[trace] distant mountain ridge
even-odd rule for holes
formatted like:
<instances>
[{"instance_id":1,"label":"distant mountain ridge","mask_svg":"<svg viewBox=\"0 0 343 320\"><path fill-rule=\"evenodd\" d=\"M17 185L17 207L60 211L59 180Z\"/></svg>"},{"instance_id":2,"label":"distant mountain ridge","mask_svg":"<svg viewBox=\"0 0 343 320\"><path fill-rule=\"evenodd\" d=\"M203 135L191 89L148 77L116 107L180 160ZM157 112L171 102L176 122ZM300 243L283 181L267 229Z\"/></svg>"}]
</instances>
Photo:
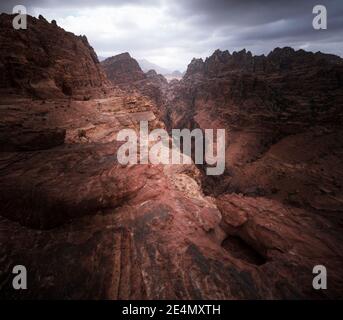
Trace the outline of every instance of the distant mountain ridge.
<instances>
[{"instance_id":1,"label":"distant mountain ridge","mask_svg":"<svg viewBox=\"0 0 343 320\"><path fill-rule=\"evenodd\" d=\"M165 75L167 74L171 74L173 71L169 69L162 67L149 61L145 59L137 59L137 61L144 72L148 72L150 70L154 70L159 74Z\"/></svg>"},{"instance_id":2,"label":"distant mountain ridge","mask_svg":"<svg viewBox=\"0 0 343 320\"><path fill-rule=\"evenodd\" d=\"M178 70L173 70L166 68L160 66L149 61L145 59L137 59L137 61L144 72L147 72L151 70L154 70L159 74L165 75L168 80L168 78L181 79L184 73L183 73Z\"/></svg>"}]
</instances>

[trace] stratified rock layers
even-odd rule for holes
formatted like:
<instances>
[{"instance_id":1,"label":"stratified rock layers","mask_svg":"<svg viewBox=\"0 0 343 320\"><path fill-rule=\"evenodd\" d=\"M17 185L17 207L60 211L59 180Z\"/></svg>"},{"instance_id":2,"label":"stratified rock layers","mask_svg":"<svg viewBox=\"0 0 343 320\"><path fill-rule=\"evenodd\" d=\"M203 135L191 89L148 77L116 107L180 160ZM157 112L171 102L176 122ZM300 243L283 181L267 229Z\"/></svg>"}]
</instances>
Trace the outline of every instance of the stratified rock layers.
<instances>
[{"instance_id":1,"label":"stratified rock layers","mask_svg":"<svg viewBox=\"0 0 343 320\"><path fill-rule=\"evenodd\" d=\"M103 67L108 78L115 84L126 84L131 83L135 81L145 79L145 74L141 69L137 61L131 57L129 53L124 53L108 58L101 62L102 67Z\"/></svg>"},{"instance_id":2,"label":"stratified rock layers","mask_svg":"<svg viewBox=\"0 0 343 320\"><path fill-rule=\"evenodd\" d=\"M19 94L28 94L40 98L53 98L69 96L82 99L95 95L102 94L107 80L101 68L96 54L85 36L77 36L60 28L55 24L47 22L42 16L38 19L27 15L27 29L16 30L11 26L14 15L0 14L0 91L4 94L12 93Z\"/></svg>"},{"instance_id":3,"label":"stratified rock layers","mask_svg":"<svg viewBox=\"0 0 343 320\"><path fill-rule=\"evenodd\" d=\"M301 236L295 240L307 228L318 235L323 231L322 245L342 247L341 235L343 200L343 135L342 127L343 119L343 60L337 56L319 53L311 53L300 50L296 51L290 48L277 48L267 56L255 56L245 51L231 53L218 50L206 60L193 58L182 81L171 83L163 109L165 122L169 129L176 128L226 129L226 169L225 174L217 177L204 176L202 182L204 193L217 197L217 205L223 216L222 226L229 238L222 243L231 254L241 259L259 264L286 258L298 256L292 264L300 267L311 255L318 264L342 263L342 252L330 254L331 258L323 259L319 244L306 245L307 240ZM332 267L330 272L338 278L333 283L342 283L342 276L338 267ZM308 249L296 249L301 242ZM293 224L295 215L300 229ZM278 268L286 273L287 266ZM329 241L331 230L335 234ZM225 222L228 215L230 222ZM273 243L281 241L274 247Z\"/></svg>"},{"instance_id":4,"label":"stratified rock layers","mask_svg":"<svg viewBox=\"0 0 343 320\"><path fill-rule=\"evenodd\" d=\"M134 69L127 77L129 88L109 88L93 51L86 42L41 19L29 18L29 36L21 31L8 30L9 38L5 37L9 16L1 16L1 42L6 44L6 50L0 50L2 72L0 111L0 298L21 299L248 299L340 298L343 289L342 260L342 232L339 220L341 173L341 136L335 126L341 119L331 117L331 110L316 116L321 129L313 130L304 126L309 116L304 114L300 125L291 115L300 113L296 104L284 114L271 93L263 80L251 81L252 71L248 69L247 83L236 73L219 80L221 67L211 76L204 75L206 68L201 61L193 62L182 82L174 82L169 89L164 79L151 72L141 78ZM118 162L117 151L121 144L115 140L119 131L128 128L138 131L140 120L148 120L150 129L165 128L159 116L163 111L167 125L208 128L224 127L230 130L230 146L238 155L234 166L228 159L227 170L220 182L203 179L208 196L204 195L201 185L201 171L193 165L123 165ZM317 291L312 288L313 266L324 263L328 271L328 290ZM340 89L334 81L341 81L340 72L327 75L327 95L315 97L316 108L330 96L338 102ZM16 291L12 286L12 267L18 264L25 265L28 272L28 289ZM278 93L289 92L279 84L290 76L277 78L273 72L271 81L280 87ZM302 101L304 113L308 109L307 99L300 100L298 92L293 92L292 101ZM245 90L245 83L261 89L262 101L256 91ZM47 65L41 66L30 54L36 50L42 64L48 58ZM281 135L271 134L275 117L281 117L275 124ZM311 83L321 89L321 79L310 78ZM32 98L36 81L49 90L36 90ZM34 40L28 51L24 45L27 37ZM133 68L121 61L122 69L130 73ZM260 149L260 136L267 140L267 147ZM315 197L309 196L318 186L320 193ZM289 195L292 184L300 190ZM60 46L54 50L49 36ZM243 104L241 108L231 102L237 99ZM170 109L169 102L175 102L175 109ZM259 141L253 149L251 141ZM288 125L281 125L284 116ZM241 165L243 158L251 160ZM297 86L287 82L294 90ZM75 53L69 50L75 45Z\"/></svg>"}]
</instances>

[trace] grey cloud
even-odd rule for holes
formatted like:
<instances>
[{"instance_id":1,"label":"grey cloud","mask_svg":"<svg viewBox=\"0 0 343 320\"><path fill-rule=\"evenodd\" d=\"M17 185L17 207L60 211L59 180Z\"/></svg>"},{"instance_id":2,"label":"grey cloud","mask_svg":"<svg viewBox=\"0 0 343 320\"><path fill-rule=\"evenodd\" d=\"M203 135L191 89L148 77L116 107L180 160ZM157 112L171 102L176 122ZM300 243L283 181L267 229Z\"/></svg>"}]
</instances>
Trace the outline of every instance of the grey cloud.
<instances>
[{"instance_id":1,"label":"grey cloud","mask_svg":"<svg viewBox=\"0 0 343 320\"><path fill-rule=\"evenodd\" d=\"M201 0L190 0L184 2L184 6L179 6L175 5L171 7L171 11L179 15L186 16L194 15L203 17L203 22L207 21L208 25L232 24L239 25L258 25L283 19L296 18L312 19L312 8L319 3L326 6L331 17L342 16L343 5L341 0L302 0L290 0L286 1L278 0L219 0L215 1Z\"/></svg>"},{"instance_id":2,"label":"grey cloud","mask_svg":"<svg viewBox=\"0 0 343 320\"><path fill-rule=\"evenodd\" d=\"M106 29L106 37L92 35L87 38L98 53L117 53L123 51L135 52L140 58L159 57L164 58L173 51L172 63L173 67L184 69L189 62L184 60L192 56L203 57L210 54L216 49L240 50L244 47L256 54L267 53L277 46L286 46L303 47L308 50L328 52L343 55L343 0L337 0L243 0L189 0L185 1L177 0L101 0L97 1L85 0L63 0L59 1L45 0L22 0L21 4L27 5L30 11L37 14L37 8L49 10L49 15L55 17L57 21L71 15L77 17L80 11L86 8L113 7L119 10L128 5L139 8L159 8L165 17L165 21L157 21L162 24L156 26L154 30L141 28L137 24L130 22L126 23L126 18L115 26L125 35L118 39L115 29L111 34ZM328 29L317 31L312 28L312 8L319 3L325 5L328 11ZM0 10L10 12L17 1L0 1ZM151 14L151 22L156 18ZM178 27L181 22L182 27Z\"/></svg>"},{"instance_id":3,"label":"grey cloud","mask_svg":"<svg viewBox=\"0 0 343 320\"><path fill-rule=\"evenodd\" d=\"M100 1L88 0L59 0L61 1L53 0L6 0L0 2L0 10L3 12L11 13L14 6L20 4L26 6L29 10L33 8L57 8L61 7L66 8L71 8L75 9L80 8L90 8L102 6L113 7L119 7L125 5L134 5L155 6L160 4L160 0L104 0Z\"/></svg>"}]
</instances>

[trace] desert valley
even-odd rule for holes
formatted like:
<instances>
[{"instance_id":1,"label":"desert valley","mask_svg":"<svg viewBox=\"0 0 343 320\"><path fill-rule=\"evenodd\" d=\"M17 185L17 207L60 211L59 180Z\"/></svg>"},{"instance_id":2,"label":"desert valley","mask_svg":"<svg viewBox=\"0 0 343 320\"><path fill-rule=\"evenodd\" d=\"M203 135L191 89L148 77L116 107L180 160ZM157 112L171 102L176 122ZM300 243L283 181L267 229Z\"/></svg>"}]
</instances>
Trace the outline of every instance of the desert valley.
<instances>
[{"instance_id":1,"label":"desert valley","mask_svg":"<svg viewBox=\"0 0 343 320\"><path fill-rule=\"evenodd\" d=\"M36 18L28 16L28 30L12 29L13 15L2 13L0 18L0 298L19 299L333 299L342 297L343 289L343 59L337 55L296 50L290 47L276 48L266 55L255 55L246 50L235 52L217 50L206 59L192 59L182 79L167 79L153 70L144 72L128 51L99 62L97 55L85 36L77 36L40 16ZM221 175L206 175L206 166L198 164L120 164L115 154L122 143L116 140L119 130L132 129L138 132L141 121L148 121L150 130L161 128L170 133L172 129L226 129L225 170ZM13 265L24 264L29 272L29 289L19 291L12 289ZM313 267L325 264L328 276L328 290L313 290Z\"/></svg>"}]
</instances>

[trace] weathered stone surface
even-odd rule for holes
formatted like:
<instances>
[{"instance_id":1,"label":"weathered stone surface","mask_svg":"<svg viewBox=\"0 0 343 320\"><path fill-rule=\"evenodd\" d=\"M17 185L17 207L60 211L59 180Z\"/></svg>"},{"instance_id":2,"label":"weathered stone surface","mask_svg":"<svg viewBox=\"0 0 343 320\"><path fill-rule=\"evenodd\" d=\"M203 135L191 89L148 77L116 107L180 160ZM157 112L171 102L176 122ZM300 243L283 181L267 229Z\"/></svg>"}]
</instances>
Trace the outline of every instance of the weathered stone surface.
<instances>
[{"instance_id":1,"label":"weathered stone surface","mask_svg":"<svg viewBox=\"0 0 343 320\"><path fill-rule=\"evenodd\" d=\"M12 25L13 16L2 13L0 17L0 91L6 93L16 93L32 95L39 98L59 98L67 96L72 96L81 99L88 98L93 95L101 95L105 89L104 85L108 82L101 68L95 52L88 42L85 36L77 36L60 28L56 24L47 22L44 18L38 19L27 15L28 29L15 30Z\"/></svg>"},{"instance_id":2,"label":"weathered stone surface","mask_svg":"<svg viewBox=\"0 0 343 320\"><path fill-rule=\"evenodd\" d=\"M137 128L133 122L129 125L120 123L121 119L135 114L128 106L134 106L136 111L147 108L148 101L138 95L130 97L118 90L108 98L85 101L60 101L56 104L47 102L49 121L67 130L66 145L47 150L28 152L2 152L0 159L1 218L0 223L1 260L0 293L1 298L128 299L210 299L289 298L333 298L339 296L342 288L341 265L341 235L336 224L303 209L286 206L278 201L232 194L219 196L217 200L204 196L199 185L200 173L193 165L146 165L120 166L116 160L117 144L105 132L112 127L113 136L122 128ZM19 262L28 267L30 278L30 288L20 293L11 288L11 267ZM330 289L320 293L312 289L312 265L325 263L331 276ZM151 124L151 129L160 125L155 119ZM72 135L82 129L82 135ZM63 114L68 107L68 117Z\"/></svg>"},{"instance_id":3,"label":"weathered stone surface","mask_svg":"<svg viewBox=\"0 0 343 320\"><path fill-rule=\"evenodd\" d=\"M338 137L343 118L342 99L343 60L337 56L306 52L302 50L295 51L289 47L272 51L268 56L252 56L250 52L243 51L231 54L226 51L222 52L218 50L204 61L194 59L189 67L183 80L172 84L164 108L164 118L168 128L225 128L227 136L226 163L227 174L216 181L208 180L206 184L209 188L208 192L221 193L227 191L261 194L272 192L270 186L263 190L263 186L250 176L254 168L247 172L248 168L264 163L264 159L269 159L269 167L258 179L267 179L268 175L273 175L279 168L272 168L278 161L267 156L275 145L275 152L280 152L278 163L287 162L289 156L300 165L307 166L311 160L321 161L323 151L330 153L335 149L338 153L341 147ZM338 162L327 156L327 164L323 163L334 176ZM318 144L312 143L311 157L303 160L308 144L314 138ZM286 183L275 181L274 190L286 187ZM241 189L242 181L249 181L249 187ZM308 176L306 172L300 173L305 181ZM336 142L333 147L331 138ZM293 185L299 183L293 180ZM260 174L255 171L255 176ZM292 144L286 142L292 140ZM318 177L322 174L318 171Z\"/></svg>"},{"instance_id":4,"label":"weathered stone surface","mask_svg":"<svg viewBox=\"0 0 343 320\"><path fill-rule=\"evenodd\" d=\"M114 143L110 145L105 144L97 145L80 145L66 146L48 151L34 152L24 155L3 153L0 161L3 166L0 186L1 192L1 201L0 210L4 216L28 226L42 229L55 227L65 222L69 219L85 215L92 212L110 207L116 207L128 198L134 195L136 191L144 185L144 177L131 186L128 180L131 175L135 177L140 175L140 172L144 170L142 167L122 169L116 161L116 149Z\"/></svg>"},{"instance_id":5,"label":"weathered stone surface","mask_svg":"<svg viewBox=\"0 0 343 320\"><path fill-rule=\"evenodd\" d=\"M10 33L11 42L0 36L7 49L0 54L1 59L9 53L14 53L15 64L0 60L5 71L1 80L0 125L0 139L3 143L0 150L0 298L21 299L296 299L313 298L340 298L343 293L341 199L342 182L341 81L341 60L333 56L295 52L288 48L275 50L267 57L254 57L245 51L231 55L218 51L206 61L194 60L182 81L166 82L164 78L152 72L142 76L130 57L124 56L117 61L125 84L120 88L103 85L101 72L86 42L41 19L28 18L33 27L29 36L32 46L25 54L18 48L29 41L20 33ZM226 128L228 133L227 166L225 175L215 179L203 178L201 170L193 165L120 165L116 156L120 143L115 140L120 129L139 130L139 120L149 120L149 130L157 128ZM27 290L17 291L12 288L12 267L22 263L28 270L29 284ZM328 290L317 291L312 288L313 266L324 263L328 271ZM66 99L59 82L64 64L71 57L73 66L63 73L73 82L72 99L86 93L84 100ZM28 64L23 61L36 51L42 62L47 56L47 64L39 67L38 60ZM21 82L18 73L23 72L29 80L33 70L41 82ZM45 100L36 100L27 95L33 89L52 98ZM59 48L51 52L54 47L44 32L34 34L44 25ZM47 54L43 53L39 43L47 44ZM4 15L0 19L2 24L11 18ZM101 97L92 97L94 92L103 92ZM75 52L70 56L70 47L74 44ZM81 70L82 62L89 66Z\"/></svg>"},{"instance_id":6,"label":"weathered stone surface","mask_svg":"<svg viewBox=\"0 0 343 320\"><path fill-rule=\"evenodd\" d=\"M334 283L338 284L333 295L339 296L342 291L342 275L337 266L342 262L342 254L330 250L341 247L342 205L342 127L343 119L342 98L343 63L341 58L331 55L294 50L290 48L277 48L267 56L254 56L245 50L231 54L217 50L213 55L205 60L193 59L183 79L171 84L163 109L165 122L168 128L225 128L227 137L226 168L225 176L203 178L202 182L205 193L217 197L217 205L223 215L223 220L220 225L228 236L223 245L231 255L264 268L272 265L285 275L289 270L289 264L296 265L300 274L317 264L327 264L335 278ZM302 283L310 281L304 273ZM295 275L289 274L290 284ZM275 252L281 254L271 259ZM286 248L294 248L293 252ZM329 246L324 251L323 246Z\"/></svg>"},{"instance_id":7,"label":"weathered stone surface","mask_svg":"<svg viewBox=\"0 0 343 320\"><path fill-rule=\"evenodd\" d=\"M102 66L108 77L113 84L128 92L135 90L139 92L143 95L153 100L156 104L160 106L164 104L165 98L168 92L168 82L164 76L160 74L158 74L153 70L144 73L135 59L132 58L129 53L124 53L108 58L101 63Z\"/></svg>"},{"instance_id":8,"label":"weathered stone surface","mask_svg":"<svg viewBox=\"0 0 343 320\"><path fill-rule=\"evenodd\" d=\"M147 77L141 69L137 61L131 57L129 53L126 52L112 57L108 58L101 62L101 64L108 78L112 83L117 84L126 84L131 83L135 81L144 79Z\"/></svg>"},{"instance_id":9,"label":"weathered stone surface","mask_svg":"<svg viewBox=\"0 0 343 320\"><path fill-rule=\"evenodd\" d=\"M41 129L37 128L33 129L22 129L3 127L5 128L0 128L0 151L17 151L24 150L28 151L37 150L48 149L60 145L64 144L65 134L66 134L65 130L57 128L56 129L46 128Z\"/></svg>"}]
</instances>

